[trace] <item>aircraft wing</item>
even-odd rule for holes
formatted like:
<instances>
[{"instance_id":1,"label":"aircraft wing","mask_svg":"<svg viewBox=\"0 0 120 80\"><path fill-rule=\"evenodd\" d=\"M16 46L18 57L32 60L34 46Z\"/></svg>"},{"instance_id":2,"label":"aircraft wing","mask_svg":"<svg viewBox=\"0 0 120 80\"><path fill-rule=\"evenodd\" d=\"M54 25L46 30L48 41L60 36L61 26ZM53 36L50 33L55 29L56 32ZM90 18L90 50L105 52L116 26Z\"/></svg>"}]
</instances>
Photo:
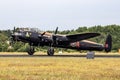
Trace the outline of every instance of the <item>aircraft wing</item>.
<instances>
[{"instance_id":1,"label":"aircraft wing","mask_svg":"<svg viewBox=\"0 0 120 80\"><path fill-rule=\"evenodd\" d=\"M82 33L84 34L79 34L69 35L65 36L71 41L69 42L74 42L83 40L95 37L101 35L98 33Z\"/></svg>"}]
</instances>

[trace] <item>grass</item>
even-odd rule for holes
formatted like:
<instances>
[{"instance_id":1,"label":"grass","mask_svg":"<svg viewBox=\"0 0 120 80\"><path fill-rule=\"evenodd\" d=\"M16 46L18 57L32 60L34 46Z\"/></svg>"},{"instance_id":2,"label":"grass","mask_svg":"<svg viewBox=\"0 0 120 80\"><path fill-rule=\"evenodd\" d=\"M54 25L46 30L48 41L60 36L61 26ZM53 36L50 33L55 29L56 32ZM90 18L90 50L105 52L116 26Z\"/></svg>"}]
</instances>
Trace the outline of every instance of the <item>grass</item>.
<instances>
[{"instance_id":1,"label":"grass","mask_svg":"<svg viewBox=\"0 0 120 80\"><path fill-rule=\"evenodd\" d=\"M32 56L34 57L0 57L0 80L119 80L120 78L120 58L96 58L93 60L89 60L85 58L77 57L64 57L66 58L58 57L36 57Z\"/></svg>"}]
</instances>

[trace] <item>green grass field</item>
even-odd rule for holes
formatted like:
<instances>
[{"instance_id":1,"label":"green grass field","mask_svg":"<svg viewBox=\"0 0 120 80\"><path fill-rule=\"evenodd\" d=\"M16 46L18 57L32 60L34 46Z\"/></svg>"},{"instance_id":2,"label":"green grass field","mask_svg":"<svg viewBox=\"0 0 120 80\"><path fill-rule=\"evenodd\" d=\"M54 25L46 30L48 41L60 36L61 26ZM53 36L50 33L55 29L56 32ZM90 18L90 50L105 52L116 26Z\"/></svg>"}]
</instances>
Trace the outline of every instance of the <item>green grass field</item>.
<instances>
[{"instance_id":1,"label":"green grass field","mask_svg":"<svg viewBox=\"0 0 120 80\"><path fill-rule=\"evenodd\" d=\"M82 57L63 57L65 58L59 57L0 57L0 80L120 80L120 58L95 58L94 60L90 59L86 59L85 57L81 58Z\"/></svg>"}]
</instances>

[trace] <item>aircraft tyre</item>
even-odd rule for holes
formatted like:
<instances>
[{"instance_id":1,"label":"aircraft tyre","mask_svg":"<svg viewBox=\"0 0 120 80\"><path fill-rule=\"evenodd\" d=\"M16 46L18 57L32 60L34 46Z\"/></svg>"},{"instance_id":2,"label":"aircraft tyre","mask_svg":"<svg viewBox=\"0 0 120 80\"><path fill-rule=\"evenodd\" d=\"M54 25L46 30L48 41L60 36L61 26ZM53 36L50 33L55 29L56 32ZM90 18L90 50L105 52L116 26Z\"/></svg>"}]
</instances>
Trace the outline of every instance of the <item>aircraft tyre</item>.
<instances>
[{"instance_id":1,"label":"aircraft tyre","mask_svg":"<svg viewBox=\"0 0 120 80\"><path fill-rule=\"evenodd\" d=\"M35 51L34 48L35 47L30 46L29 50L28 48L28 53L29 55L33 55Z\"/></svg>"},{"instance_id":2,"label":"aircraft tyre","mask_svg":"<svg viewBox=\"0 0 120 80\"><path fill-rule=\"evenodd\" d=\"M48 56L53 56L54 54L54 48L49 48L47 52Z\"/></svg>"}]
</instances>

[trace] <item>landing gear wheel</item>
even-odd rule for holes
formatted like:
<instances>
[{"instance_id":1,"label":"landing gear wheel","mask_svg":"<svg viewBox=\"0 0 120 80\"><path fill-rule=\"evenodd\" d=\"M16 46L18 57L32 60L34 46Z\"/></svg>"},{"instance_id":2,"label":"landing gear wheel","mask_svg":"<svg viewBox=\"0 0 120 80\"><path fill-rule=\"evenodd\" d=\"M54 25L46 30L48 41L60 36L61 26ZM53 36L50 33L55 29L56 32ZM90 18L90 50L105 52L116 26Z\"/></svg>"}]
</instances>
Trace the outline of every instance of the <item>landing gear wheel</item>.
<instances>
[{"instance_id":1,"label":"landing gear wheel","mask_svg":"<svg viewBox=\"0 0 120 80\"><path fill-rule=\"evenodd\" d=\"M54 48L49 48L47 52L47 53L49 56L53 56L54 54Z\"/></svg>"},{"instance_id":2,"label":"landing gear wheel","mask_svg":"<svg viewBox=\"0 0 120 80\"><path fill-rule=\"evenodd\" d=\"M33 46L30 46L29 50L28 48L28 53L29 55L33 55L35 51Z\"/></svg>"}]
</instances>

